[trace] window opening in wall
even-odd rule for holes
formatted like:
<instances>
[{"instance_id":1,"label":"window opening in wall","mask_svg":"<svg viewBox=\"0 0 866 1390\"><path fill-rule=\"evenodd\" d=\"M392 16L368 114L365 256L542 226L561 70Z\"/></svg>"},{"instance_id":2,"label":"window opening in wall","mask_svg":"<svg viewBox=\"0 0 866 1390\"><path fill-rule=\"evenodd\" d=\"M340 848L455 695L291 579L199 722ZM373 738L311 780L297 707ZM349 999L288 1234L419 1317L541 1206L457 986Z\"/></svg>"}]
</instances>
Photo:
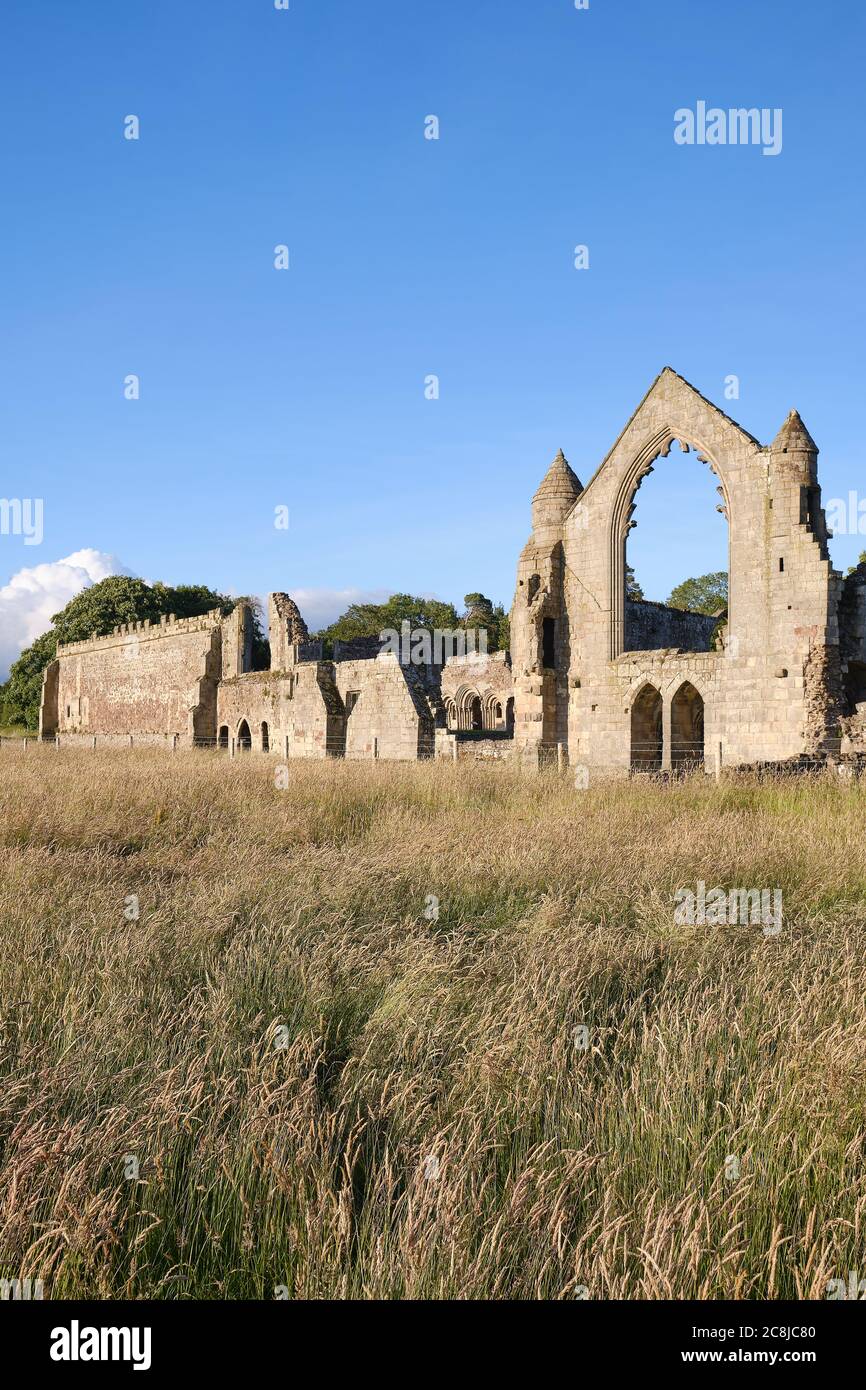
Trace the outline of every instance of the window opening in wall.
<instances>
[{"instance_id":1,"label":"window opening in wall","mask_svg":"<svg viewBox=\"0 0 866 1390\"><path fill-rule=\"evenodd\" d=\"M548 617L543 619L542 641L543 653L543 668L554 670L556 665L555 646L555 619Z\"/></svg>"}]
</instances>

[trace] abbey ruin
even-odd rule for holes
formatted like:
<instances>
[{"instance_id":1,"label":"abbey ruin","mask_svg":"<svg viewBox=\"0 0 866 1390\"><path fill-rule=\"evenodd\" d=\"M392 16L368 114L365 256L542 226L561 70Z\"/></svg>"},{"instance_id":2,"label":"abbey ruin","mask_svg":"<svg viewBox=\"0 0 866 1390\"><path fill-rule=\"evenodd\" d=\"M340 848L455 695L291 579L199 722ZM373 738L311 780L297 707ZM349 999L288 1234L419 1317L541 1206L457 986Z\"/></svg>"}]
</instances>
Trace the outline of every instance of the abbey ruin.
<instances>
[{"instance_id":1,"label":"abbey ruin","mask_svg":"<svg viewBox=\"0 0 866 1390\"><path fill-rule=\"evenodd\" d=\"M250 749L279 756L405 759L464 756L517 757L533 766L551 756L574 767L612 774L866 756L866 564L845 578L832 567L817 471L817 447L796 412L792 410L772 443L764 446L669 368L664 368L585 488L560 451L532 499L532 533L519 558L511 624L511 652L452 657L441 664L404 662L377 637L326 646L311 639L297 605L283 592L269 596L270 670L252 671L252 612L243 602L226 618L217 610L197 618L130 625L60 648L44 676L39 732L72 743L148 742ZM696 456L717 478L718 506L728 520L730 588L728 610L709 616L626 598L626 545L641 481L673 447Z\"/></svg>"}]
</instances>

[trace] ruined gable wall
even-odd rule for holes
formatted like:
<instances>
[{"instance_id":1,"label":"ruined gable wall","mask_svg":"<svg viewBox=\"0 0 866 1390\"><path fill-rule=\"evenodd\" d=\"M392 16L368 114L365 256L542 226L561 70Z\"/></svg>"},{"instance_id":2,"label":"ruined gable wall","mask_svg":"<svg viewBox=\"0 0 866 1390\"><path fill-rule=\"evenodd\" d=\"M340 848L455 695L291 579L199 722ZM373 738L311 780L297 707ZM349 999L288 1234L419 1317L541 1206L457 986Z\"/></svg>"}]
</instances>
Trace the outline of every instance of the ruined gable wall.
<instances>
[{"instance_id":1,"label":"ruined gable wall","mask_svg":"<svg viewBox=\"0 0 866 1390\"><path fill-rule=\"evenodd\" d=\"M219 610L201 617L124 625L108 636L58 647L57 661L57 732L65 736L125 738L130 734L160 740L176 734L184 739L213 737L217 684L220 668L220 618Z\"/></svg>"},{"instance_id":2,"label":"ruined gable wall","mask_svg":"<svg viewBox=\"0 0 866 1390\"><path fill-rule=\"evenodd\" d=\"M271 670L284 670L293 664L293 649L296 645L307 641L309 635L307 627L296 604L285 592L274 592L269 595L268 611L269 625L269 638L271 653Z\"/></svg>"},{"instance_id":3,"label":"ruined gable wall","mask_svg":"<svg viewBox=\"0 0 866 1390\"><path fill-rule=\"evenodd\" d=\"M627 770L630 763L630 707L638 665L665 683L667 702L681 680L692 679L705 699L708 740L722 743L724 763L783 758L827 744L832 739L833 695L820 686L826 708L818 719L808 712L805 689L808 670L831 665L839 646L833 594L837 583L820 536L820 502L813 456L760 445L668 369L653 386L600 469L575 504L559 530L545 526L534 532L521 557L512 623L519 737L531 747L528 717L547 739L565 727L571 762ZM684 440L714 465L730 524L730 618L726 649L718 653L631 653L625 646L623 588L624 546L636 484L673 440ZM557 673L534 669L533 607L557 618ZM543 597L532 600L527 587L533 572L541 575ZM709 466L685 457L681 466Z\"/></svg>"},{"instance_id":4,"label":"ruined gable wall","mask_svg":"<svg viewBox=\"0 0 866 1390\"><path fill-rule=\"evenodd\" d=\"M358 698L346 720L345 757L357 759L377 757L382 759L409 760L432 755L434 731L433 714L424 691L424 683L419 673L401 667L395 654L386 652L372 659L338 661L334 666L336 687L344 707L348 696L357 692Z\"/></svg>"},{"instance_id":5,"label":"ruined gable wall","mask_svg":"<svg viewBox=\"0 0 866 1390\"><path fill-rule=\"evenodd\" d=\"M701 399L671 372L662 378L618 443L606 465L580 499L565 527L566 607L578 636L570 677L570 736L585 762L629 766L630 747L630 696L633 692L634 664L614 654L616 611L612 555L617 517L626 531L631 485L659 448L668 448L670 438L682 439L716 465L722 506L727 506L730 526L730 615L726 650L699 662L701 680L693 680L704 695L708 750L721 744L724 762L782 758L801 752L812 740L805 700L806 669L815 648L833 639L829 618L831 569L819 543L802 519L801 498L804 481L793 460L775 457ZM669 718L668 703L678 684L696 674L692 660L670 653L656 679L665 683L665 717ZM712 466L685 457L681 466ZM654 655L643 662L645 668L659 663Z\"/></svg>"}]
</instances>

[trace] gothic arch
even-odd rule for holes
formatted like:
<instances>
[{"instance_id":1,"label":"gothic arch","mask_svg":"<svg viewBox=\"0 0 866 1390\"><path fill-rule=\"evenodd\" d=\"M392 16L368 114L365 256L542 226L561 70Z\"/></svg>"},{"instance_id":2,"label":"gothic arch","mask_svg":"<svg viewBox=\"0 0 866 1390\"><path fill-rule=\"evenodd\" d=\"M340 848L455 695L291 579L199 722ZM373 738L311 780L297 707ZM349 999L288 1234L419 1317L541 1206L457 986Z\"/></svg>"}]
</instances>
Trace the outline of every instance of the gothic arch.
<instances>
[{"instance_id":1,"label":"gothic arch","mask_svg":"<svg viewBox=\"0 0 866 1390\"><path fill-rule=\"evenodd\" d=\"M249 751L252 747L252 743L251 726L246 718L242 718L238 724L236 736L236 746L239 751Z\"/></svg>"},{"instance_id":2,"label":"gothic arch","mask_svg":"<svg viewBox=\"0 0 866 1390\"><path fill-rule=\"evenodd\" d=\"M656 772L661 770L663 763L663 699L659 688L648 681L643 681L634 694L630 709L630 760L633 771Z\"/></svg>"},{"instance_id":3,"label":"gothic arch","mask_svg":"<svg viewBox=\"0 0 866 1390\"><path fill-rule=\"evenodd\" d=\"M718 492L721 499L717 509L727 518L730 550L731 529L730 489L723 470L713 452L689 429L684 430L667 425L649 437L625 469L612 508L609 532L609 577L611 600L610 631L610 656L613 660L623 652L625 637L625 593L626 545L628 534L632 528L636 494L645 477L651 472L657 459L667 457L676 441L686 453L694 451L698 461L707 464L719 481Z\"/></svg>"},{"instance_id":4,"label":"gothic arch","mask_svg":"<svg viewBox=\"0 0 866 1390\"><path fill-rule=\"evenodd\" d=\"M703 696L690 680L683 680L671 697L671 733L670 760L672 768L695 767L703 766L705 758L705 708Z\"/></svg>"}]
</instances>

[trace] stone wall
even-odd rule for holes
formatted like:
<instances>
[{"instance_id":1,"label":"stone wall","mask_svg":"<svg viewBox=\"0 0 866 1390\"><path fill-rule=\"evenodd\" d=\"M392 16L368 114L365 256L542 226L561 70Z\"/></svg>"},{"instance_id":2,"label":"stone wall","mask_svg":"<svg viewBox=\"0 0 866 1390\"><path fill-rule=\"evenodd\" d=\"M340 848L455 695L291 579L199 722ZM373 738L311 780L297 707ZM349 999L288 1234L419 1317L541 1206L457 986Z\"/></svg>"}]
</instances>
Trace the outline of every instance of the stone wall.
<instances>
[{"instance_id":1,"label":"stone wall","mask_svg":"<svg viewBox=\"0 0 866 1390\"><path fill-rule=\"evenodd\" d=\"M291 664L293 647L308 640L308 629L295 602L285 592L274 592L269 597L268 611L269 629L269 639L271 655L270 665L272 670L284 670Z\"/></svg>"},{"instance_id":2,"label":"stone wall","mask_svg":"<svg viewBox=\"0 0 866 1390\"><path fill-rule=\"evenodd\" d=\"M58 647L56 659L44 677L41 731L45 737L55 733L87 740L95 734L120 740L132 733L160 740L177 734L182 741L213 738L215 730L216 692L221 672L222 617L218 609L204 616L187 619L164 618L157 623L143 622L117 627L112 634Z\"/></svg>"},{"instance_id":3,"label":"stone wall","mask_svg":"<svg viewBox=\"0 0 866 1390\"><path fill-rule=\"evenodd\" d=\"M240 746L242 723L248 727L253 751L262 751L266 733L268 752L286 758L339 756L343 744L342 712L335 697L330 664L312 662L295 666L286 671L252 672L220 683L217 694L217 731L220 740L226 747L232 740Z\"/></svg>"},{"instance_id":4,"label":"stone wall","mask_svg":"<svg viewBox=\"0 0 866 1390\"><path fill-rule=\"evenodd\" d=\"M424 687L423 677L411 668L402 667L393 653L384 652L373 659L345 660L334 663L335 683L346 714L345 757L352 758L414 759L433 756L434 718Z\"/></svg>"},{"instance_id":5,"label":"stone wall","mask_svg":"<svg viewBox=\"0 0 866 1390\"><path fill-rule=\"evenodd\" d=\"M480 710L481 729L498 730L513 730L513 685L510 654L505 651L486 654L472 653L450 658L441 670L440 689L448 727L452 729L472 729L473 716L477 719Z\"/></svg>"},{"instance_id":6,"label":"stone wall","mask_svg":"<svg viewBox=\"0 0 866 1390\"><path fill-rule=\"evenodd\" d=\"M244 673L252 669L253 619L252 611L248 603L238 603L221 623L221 678L227 679Z\"/></svg>"},{"instance_id":7,"label":"stone wall","mask_svg":"<svg viewBox=\"0 0 866 1390\"><path fill-rule=\"evenodd\" d=\"M673 608L650 601L627 601L625 607L625 651L636 651L666 648L676 648L689 651L710 651L713 634L718 622L717 618Z\"/></svg>"},{"instance_id":8,"label":"stone wall","mask_svg":"<svg viewBox=\"0 0 866 1390\"><path fill-rule=\"evenodd\" d=\"M293 662L286 671L253 672L219 683L217 726L224 742L239 742L242 723L249 729L253 751L263 751L265 725L268 751L286 757L328 757L404 759L432 756L434 717L416 673L399 665L395 655L384 653L373 659Z\"/></svg>"}]
</instances>

